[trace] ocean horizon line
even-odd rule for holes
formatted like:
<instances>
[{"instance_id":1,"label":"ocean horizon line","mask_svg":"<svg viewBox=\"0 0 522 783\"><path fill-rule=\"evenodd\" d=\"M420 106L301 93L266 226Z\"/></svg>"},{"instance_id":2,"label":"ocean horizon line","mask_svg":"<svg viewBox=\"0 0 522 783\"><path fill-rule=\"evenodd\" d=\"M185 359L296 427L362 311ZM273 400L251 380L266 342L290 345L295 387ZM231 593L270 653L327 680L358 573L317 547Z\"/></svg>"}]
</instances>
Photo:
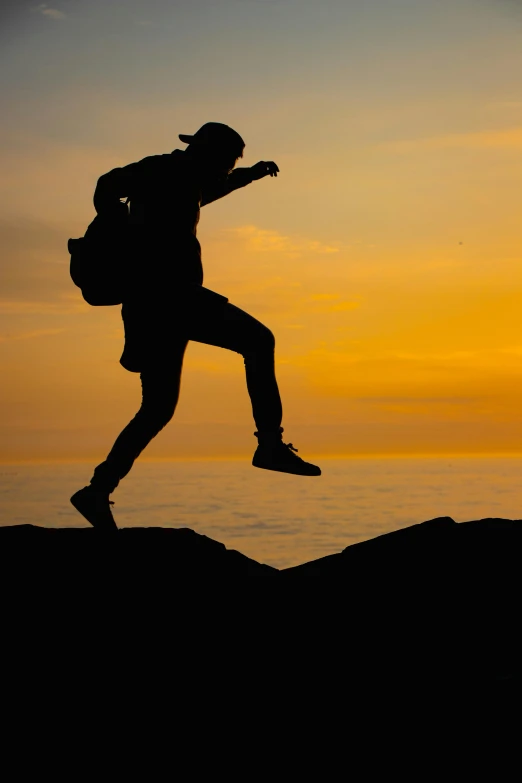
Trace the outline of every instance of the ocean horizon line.
<instances>
[{"instance_id":1,"label":"ocean horizon line","mask_svg":"<svg viewBox=\"0 0 522 783\"><path fill-rule=\"evenodd\" d=\"M493 459L497 458L510 459L517 459L522 458L522 451L519 452L386 452L343 454L310 453L306 456L313 459L336 460L409 459ZM140 463L155 464L196 462L250 462L252 456L251 453L243 455L203 456L140 457ZM71 464L90 464L100 459L100 455L91 457L57 458L52 457L19 459L12 460L0 459L0 466Z\"/></svg>"}]
</instances>

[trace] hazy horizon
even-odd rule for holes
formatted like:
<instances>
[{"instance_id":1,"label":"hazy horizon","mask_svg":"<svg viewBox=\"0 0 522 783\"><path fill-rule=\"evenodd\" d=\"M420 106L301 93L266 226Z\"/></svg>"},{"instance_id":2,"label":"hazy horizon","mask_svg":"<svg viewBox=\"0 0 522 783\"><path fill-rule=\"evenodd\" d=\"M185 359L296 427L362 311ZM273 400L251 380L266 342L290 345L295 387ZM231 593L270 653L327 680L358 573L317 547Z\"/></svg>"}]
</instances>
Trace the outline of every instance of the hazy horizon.
<instances>
[{"instance_id":1,"label":"hazy horizon","mask_svg":"<svg viewBox=\"0 0 522 783\"><path fill-rule=\"evenodd\" d=\"M454 452L443 452L439 453L377 453L337 455L322 453L312 453L308 456L318 459L333 460L340 462L352 460L356 461L373 460L406 460L417 459L421 460L440 459L478 459L522 459L522 452L470 452L466 453ZM195 462L234 462L250 464L252 453L229 456L184 456L152 457L140 454L139 462L153 464ZM52 458L13 460L0 460L0 465L6 466L27 465L51 465L55 464L68 465L80 464L91 465L93 457L82 457L80 458Z\"/></svg>"},{"instance_id":2,"label":"hazy horizon","mask_svg":"<svg viewBox=\"0 0 522 783\"><path fill-rule=\"evenodd\" d=\"M459 523L488 517L515 519L522 518L521 458L447 458L431 458L322 460L322 477L313 479L253 469L247 460L187 460L156 462L139 460L114 494L113 512L119 528L136 527L188 527L250 557L277 567L287 567L340 551L349 545L438 517L449 516ZM1 526L29 524L53 528L90 527L69 503L69 494L90 479L91 468L88 463L4 466L0 471Z\"/></svg>"}]
</instances>

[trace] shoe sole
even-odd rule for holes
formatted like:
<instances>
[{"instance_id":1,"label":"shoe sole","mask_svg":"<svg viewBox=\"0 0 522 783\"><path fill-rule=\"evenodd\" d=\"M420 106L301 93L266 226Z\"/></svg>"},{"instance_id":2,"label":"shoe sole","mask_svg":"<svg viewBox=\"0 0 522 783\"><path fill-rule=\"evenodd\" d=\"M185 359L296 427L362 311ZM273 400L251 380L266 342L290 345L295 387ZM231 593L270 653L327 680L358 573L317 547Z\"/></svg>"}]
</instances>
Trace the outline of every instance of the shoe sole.
<instances>
[{"instance_id":1,"label":"shoe sole","mask_svg":"<svg viewBox=\"0 0 522 783\"><path fill-rule=\"evenodd\" d=\"M318 472L304 472L286 469L285 467L268 466L257 464L253 462L252 463L253 466L260 469L270 470L276 472L281 472L293 475L298 475L310 477L314 477L322 475L320 470L318 467Z\"/></svg>"}]
</instances>

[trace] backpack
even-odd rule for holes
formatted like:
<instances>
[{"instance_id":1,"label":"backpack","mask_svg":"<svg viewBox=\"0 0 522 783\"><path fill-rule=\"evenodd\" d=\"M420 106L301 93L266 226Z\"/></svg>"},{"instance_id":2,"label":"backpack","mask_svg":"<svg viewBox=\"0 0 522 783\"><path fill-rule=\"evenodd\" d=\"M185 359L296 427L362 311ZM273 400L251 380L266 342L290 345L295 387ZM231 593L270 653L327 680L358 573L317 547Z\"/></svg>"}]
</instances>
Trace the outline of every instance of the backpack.
<instances>
[{"instance_id":1,"label":"backpack","mask_svg":"<svg viewBox=\"0 0 522 783\"><path fill-rule=\"evenodd\" d=\"M80 288L85 301L94 306L105 306L122 304L132 256L128 205L129 198L125 203L121 203L122 210L110 216L97 215L89 225L84 237L68 239L68 248L70 255L70 274L74 284Z\"/></svg>"}]
</instances>

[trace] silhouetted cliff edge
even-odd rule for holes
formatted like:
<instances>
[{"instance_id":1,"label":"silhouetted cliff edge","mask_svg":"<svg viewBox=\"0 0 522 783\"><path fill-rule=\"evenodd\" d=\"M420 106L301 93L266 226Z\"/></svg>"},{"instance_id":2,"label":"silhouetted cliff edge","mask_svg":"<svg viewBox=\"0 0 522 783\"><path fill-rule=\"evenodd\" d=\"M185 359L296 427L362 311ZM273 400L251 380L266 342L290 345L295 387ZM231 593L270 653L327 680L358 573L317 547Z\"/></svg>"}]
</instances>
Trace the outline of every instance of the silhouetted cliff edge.
<instances>
[{"instance_id":1,"label":"silhouetted cliff edge","mask_svg":"<svg viewBox=\"0 0 522 783\"><path fill-rule=\"evenodd\" d=\"M0 565L4 607L3 628L13 656L60 656L70 661L71 656L106 667L108 673L131 656L135 670L140 659L149 678L157 668L164 673L198 669L200 679L212 675L237 686L286 695L305 687L307 695L346 692L373 684L420 688L479 683L481 688L517 684L522 654L518 631L522 589L521 580L522 520L488 519L456 524L450 517L442 517L347 547L342 552L278 572L189 529L129 528L105 536L90 528L52 529L27 525L0 527Z\"/></svg>"}]
</instances>

